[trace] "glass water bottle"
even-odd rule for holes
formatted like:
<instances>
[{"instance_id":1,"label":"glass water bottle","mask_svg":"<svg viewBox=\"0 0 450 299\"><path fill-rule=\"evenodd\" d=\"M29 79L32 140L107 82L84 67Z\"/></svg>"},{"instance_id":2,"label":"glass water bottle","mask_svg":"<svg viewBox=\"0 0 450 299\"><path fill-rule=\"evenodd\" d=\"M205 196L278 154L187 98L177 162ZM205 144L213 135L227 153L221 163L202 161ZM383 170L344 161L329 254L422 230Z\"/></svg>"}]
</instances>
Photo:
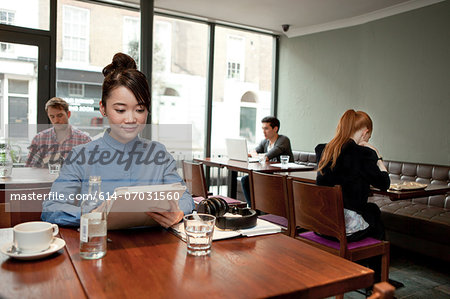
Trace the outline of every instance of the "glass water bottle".
<instances>
[{"instance_id":1,"label":"glass water bottle","mask_svg":"<svg viewBox=\"0 0 450 299\"><path fill-rule=\"evenodd\" d=\"M96 259L101 258L106 254L107 248L107 234L106 211L106 202L102 200L101 187L101 176L91 176L89 180L89 193L83 200L81 204L80 233L80 256L85 259Z\"/></svg>"}]
</instances>

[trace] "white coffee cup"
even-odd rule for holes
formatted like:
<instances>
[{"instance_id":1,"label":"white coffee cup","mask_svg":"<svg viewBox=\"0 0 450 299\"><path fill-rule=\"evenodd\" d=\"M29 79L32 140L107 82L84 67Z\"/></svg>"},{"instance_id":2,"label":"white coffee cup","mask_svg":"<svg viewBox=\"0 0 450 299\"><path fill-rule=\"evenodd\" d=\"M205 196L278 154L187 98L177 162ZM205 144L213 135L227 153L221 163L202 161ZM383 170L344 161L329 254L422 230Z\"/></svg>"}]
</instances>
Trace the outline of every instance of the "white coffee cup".
<instances>
[{"instance_id":1,"label":"white coffee cup","mask_svg":"<svg viewBox=\"0 0 450 299\"><path fill-rule=\"evenodd\" d=\"M59 230L58 226L56 224L52 224L48 222L36 221L32 222L28 222L19 224L13 227L13 231L14 243L18 250L24 253L33 253L43 251L48 249L54 237L58 234Z\"/></svg>"}]
</instances>

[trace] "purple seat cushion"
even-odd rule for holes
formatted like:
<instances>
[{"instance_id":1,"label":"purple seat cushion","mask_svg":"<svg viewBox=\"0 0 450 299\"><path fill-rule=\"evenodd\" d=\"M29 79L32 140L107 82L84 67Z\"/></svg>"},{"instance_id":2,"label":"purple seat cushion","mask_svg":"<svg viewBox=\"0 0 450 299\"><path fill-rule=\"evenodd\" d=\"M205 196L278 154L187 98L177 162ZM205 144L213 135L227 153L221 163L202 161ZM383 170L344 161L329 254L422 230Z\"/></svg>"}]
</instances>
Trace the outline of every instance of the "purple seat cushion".
<instances>
[{"instance_id":1,"label":"purple seat cushion","mask_svg":"<svg viewBox=\"0 0 450 299\"><path fill-rule=\"evenodd\" d=\"M337 241L333 241L322 237L318 235L311 231L303 233L302 233L298 235L304 238L321 244L338 250L340 249L340 243ZM349 250L354 249L361 247L372 245L376 244L381 242L382 241L369 237L366 238L359 241L347 243L347 247Z\"/></svg>"},{"instance_id":2,"label":"purple seat cushion","mask_svg":"<svg viewBox=\"0 0 450 299\"><path fill-rule=\"evenodd\" d=\"M206 198L204 198L200 196L196 197L193 197L194 202L197 204L204 200Z\"/></svg>"},{"instance_id":3,"label":"purple seat cushion","mask_svg":"<svg viewBox=\"0 0 450 299\"><path fill-rule=\"evenodd\" d=\"M209 197L214 197L221 198L226 201L228 205L236 205L244 203L240 201L232 198L220 195L214 195L216 196L211 196Z\"/></svg>"},{"instance_id":4,"label":"purple seat cushion","mask_svg":"<svg viewBox=\"0 0 450 299\"><path fill-rule=\"evenodd\" d=\"M272 214L268 214L264 215L258 216L258 218L265 220L283 227L287 229L288 225L288 221L286 218Z\"/></svg>"}]
</instances>

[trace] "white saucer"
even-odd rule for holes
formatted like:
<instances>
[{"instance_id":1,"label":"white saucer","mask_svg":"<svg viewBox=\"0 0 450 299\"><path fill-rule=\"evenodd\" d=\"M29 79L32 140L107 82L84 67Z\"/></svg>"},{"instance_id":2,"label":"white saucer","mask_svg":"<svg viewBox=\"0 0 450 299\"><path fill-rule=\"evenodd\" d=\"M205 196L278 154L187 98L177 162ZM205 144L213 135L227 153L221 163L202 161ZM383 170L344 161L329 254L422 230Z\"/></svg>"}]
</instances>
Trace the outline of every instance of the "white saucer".
<instances>
[{"instance_id":1,"label":"white saucer","mask_svg":"<svg viewBox=\"0 0 450 299\"><path fill-rule=\"evenodd\" d=\"M4 254L17 259L24 260L31 260L43 258L50 255L64 247L66 243L65 242L64 240L56 237L55 236L52 242L47 250L35 253L11 253L7 252L11 247L14 244L11 242L9 242L3 245L0 249L0 251Z\"/></svg>"}]
</instances>

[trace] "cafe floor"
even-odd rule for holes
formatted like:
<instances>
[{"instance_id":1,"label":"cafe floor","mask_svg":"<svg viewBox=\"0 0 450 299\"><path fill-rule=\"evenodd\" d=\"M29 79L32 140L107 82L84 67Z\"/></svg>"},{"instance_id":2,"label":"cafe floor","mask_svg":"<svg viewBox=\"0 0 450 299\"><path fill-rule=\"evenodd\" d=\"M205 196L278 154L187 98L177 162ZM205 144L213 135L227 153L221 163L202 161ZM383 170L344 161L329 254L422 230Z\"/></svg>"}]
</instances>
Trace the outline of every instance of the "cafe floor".
<instances>
[{"instance_id":1,"label":"cafe floor","mask_svg":"<svg viewBox=\"0 0 450 299\"><path fill-rule=\"evenodd\" d=\"M390 275L390 279L403 283L404 287L396 289L395 294L395 298L409 298L407 299L426 298L439 299L450 298L450 263L424 256L416 253L405 251L395 246L391 246ZM359 299L366 297L359 293L354 291L345 294L344 299Z\"/></svg>"},{"instance_id":2,"label":"cafe floor","mask_svg":"<svg viewBox=\"0 0 450 299\"><path fill-rule=\"evenodd\" d=\"M450 263L440 260L432 258L396 247L391 245L390 268L390 279L403 283L404 286L396 289L394 298L422 299L426 299L430 298L435 299L450 299ZM363 289L358 292L354 291L345 294L344 299L358 299L367 298L363 293ZM237 200L245 201L239 183L238 189ZM221 186L220 194L226 194L226 186Z\"/></svg>"}]
</instances>

